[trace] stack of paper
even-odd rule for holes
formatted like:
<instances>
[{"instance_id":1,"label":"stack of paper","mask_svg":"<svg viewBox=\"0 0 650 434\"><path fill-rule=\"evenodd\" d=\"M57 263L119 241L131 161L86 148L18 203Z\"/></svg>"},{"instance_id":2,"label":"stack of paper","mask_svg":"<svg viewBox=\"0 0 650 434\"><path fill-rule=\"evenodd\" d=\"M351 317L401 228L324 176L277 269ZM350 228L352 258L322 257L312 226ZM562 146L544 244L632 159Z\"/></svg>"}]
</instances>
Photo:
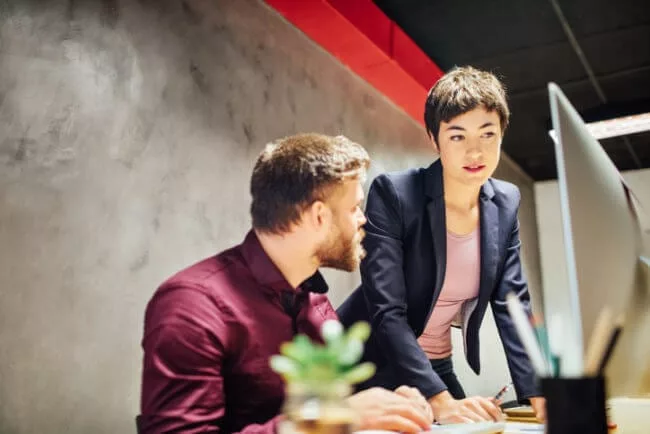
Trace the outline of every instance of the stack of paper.
<instances>
[{"instance_id":1,"label":"stack of paper","mask_svg":"<svg viewBox=\"0 0 650 434\"><path fill-rule=\"evenodd\" d=\"M511 422L507 422L504 434L531 434L535 433L542 434L545 432L545 425L538 423L525 423Z\"/></svg>"},{"instance_id":2,"label":"stack of paper","mask_svg":"<svg viewBox=\"0 0 650 434\"><path fill-rule=\"evenodd\" d=\"M506 426L506 422L481 422L477 423L452 424L440 425L433 425L431 431L437 434L500 434L505 432Z\"/></svg>"},{"instance_id":3,"label":"stack of paper","mask_svg":"<svg viewBox=\"0 0 650 434\"><path fill-rule=\"evenodd\" d=\"M433 425L431 431L436 434L536 434L543 434L545 429L544 424L534 423L502 422L486 422L482 423L451 424L447 425Z\"/></svg>"},{"instance_id":4,"label":"stack of paper","mask_svg":"<svg viewBox=\"0 0 650 434\"><path fill-rule=\"evenodd\" d=\"M431 428L431 434L544 434L544 424L532 423L502 422L480 422L478 423L452 424L444 425L433 425ZM366 431L358 431L354 434L396 434L390 431L372 430Z\"/></svg>"},{"instance_id":5,"label":"stack of paper","mask_svg":"<svg viewBox=\"0 0 650 434\"><path fill-rule=\"evenodd\" d=\"M507 408L503 410L506 415L507 421L512 422L538 423L538 419L537 421L534 410L529 406L522 406L520 407Z\"/></svg>"}]
</instances>

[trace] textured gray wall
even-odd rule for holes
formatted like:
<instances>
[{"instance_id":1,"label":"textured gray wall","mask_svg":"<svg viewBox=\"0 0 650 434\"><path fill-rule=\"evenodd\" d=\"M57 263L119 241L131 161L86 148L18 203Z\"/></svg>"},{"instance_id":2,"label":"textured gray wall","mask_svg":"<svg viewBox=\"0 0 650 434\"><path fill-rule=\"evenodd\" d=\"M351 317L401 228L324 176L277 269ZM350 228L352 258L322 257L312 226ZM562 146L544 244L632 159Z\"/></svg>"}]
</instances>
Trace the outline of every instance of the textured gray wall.
<instances>
[{"instance_id":1,"label":"textured gray wall","mask_svg":"<svg viewBox=\"0 0 650 434\"><path fill-rule=\"evenodd\" d=\"M240 241L248 228L248 178L254 159L266 141L300 131L343 133L367 146L376 162L372 173L428 164L431 158L422 128L262 3L254 0L120 1L0 0L0 433L133 433L138 406L141 356L140 343L144 305L157 285L176 270ZM522 234L526 248L526 267L536 289L539 278L534 212L530 182L523 179L526 210L522 210ZM358 276L329 271L333 302L339 303L357 282ZM468 390L487 393L501 385L488 378L486 387L468 378ZM500 170L503 178L518 179L507 163ZM486 358L500 356L486 344ZM494 333L483 339L496 340Z\"/></svg>"}]
</instances>

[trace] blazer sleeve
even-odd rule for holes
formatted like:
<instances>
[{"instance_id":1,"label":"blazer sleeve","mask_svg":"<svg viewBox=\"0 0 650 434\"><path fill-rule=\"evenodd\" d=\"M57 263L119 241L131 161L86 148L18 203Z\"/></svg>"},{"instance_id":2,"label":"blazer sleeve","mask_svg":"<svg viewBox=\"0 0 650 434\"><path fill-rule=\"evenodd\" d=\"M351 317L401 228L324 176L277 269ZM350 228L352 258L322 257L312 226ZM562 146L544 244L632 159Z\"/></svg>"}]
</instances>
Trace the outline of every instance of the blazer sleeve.
<instances>
[{"instance_id":1,"label":"blazer sleeve","mask_svg":"<svg viewBox=\"0 0 650 434\"><path fill-rule=\"evenodd\" d=\"M417 388L428 399L448 388L433 370L427 357L419 345L414 332L407 322L407 293L403 269L403 219L398 194L388 175L381 175L374 180L369 191L366 212L367 216L365 246L367 254L361 266L362 289L371 321L374 337L389 363L399 383Z\"/></svg>"},{"instance_id":2,"label":"blazer sleeve","mask_svg":"<svg viewBox=\"0 0 650 434\"><path fill-rule=\"evenodd\" d=\"M535 373L507 309L506 296L510 291L517 295L528 315L531 315L530 295L525 277L522 268L520 253L519 220L515 218L506 249L504 261L500 278L491 300L491 305L496 324L504 349L508 366L515 388L516 393L519 399L523 399L541 395L538 387ZM517 211L519 200L519 195L517 201Z\"/></svg>"}]
</instances>

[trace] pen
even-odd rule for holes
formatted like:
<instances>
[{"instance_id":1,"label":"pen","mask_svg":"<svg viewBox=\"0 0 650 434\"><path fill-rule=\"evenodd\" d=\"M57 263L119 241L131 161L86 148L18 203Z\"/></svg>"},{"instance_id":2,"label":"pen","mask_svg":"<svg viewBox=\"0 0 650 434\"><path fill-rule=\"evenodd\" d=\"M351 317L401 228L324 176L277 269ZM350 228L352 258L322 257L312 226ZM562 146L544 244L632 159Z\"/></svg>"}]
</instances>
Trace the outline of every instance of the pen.
<instances>
[{"instance_id":1,"label":"pen","mask_svg":"<svg viewBox=\"0 0 650 434\"><path fill-rule=\"evenodd\" d=\"M613 351L623 327L623 319L619 318L615 323L615 325L610 337L605 351L601 357L598 369L598 373L602 376L608 362L612 355Z\"/></svg>"},{"instance_id":2,"label":"pen","mask_svg":"<svg viewBox=\"0 0 650 434\"><path fill-rule=\"evenodd\" d=\"M497 401L501 399L513 385L513 383L511 382L502 387L499 391L494 397L495 400Z\"/></svg>"}]
</instances>

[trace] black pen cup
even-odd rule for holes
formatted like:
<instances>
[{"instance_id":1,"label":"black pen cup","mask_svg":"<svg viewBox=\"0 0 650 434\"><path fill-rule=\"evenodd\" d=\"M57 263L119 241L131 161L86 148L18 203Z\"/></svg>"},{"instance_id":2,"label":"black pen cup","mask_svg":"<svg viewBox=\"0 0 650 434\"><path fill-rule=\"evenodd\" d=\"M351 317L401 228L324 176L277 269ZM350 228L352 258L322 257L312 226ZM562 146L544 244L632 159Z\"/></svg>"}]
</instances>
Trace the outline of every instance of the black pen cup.
<instances>
[{"instance_id":1,"label":"black pen cup","mask_svg":"<svg viewBox=\"0 0 650 434\"><path fill-rule=\"evenodd\" d=\"M605 379L601 376L596 377L574 378L542 378L540 382L542 393L546 400L546 434L607 434L606 397Z\"/></svg>"}]
</instances>

